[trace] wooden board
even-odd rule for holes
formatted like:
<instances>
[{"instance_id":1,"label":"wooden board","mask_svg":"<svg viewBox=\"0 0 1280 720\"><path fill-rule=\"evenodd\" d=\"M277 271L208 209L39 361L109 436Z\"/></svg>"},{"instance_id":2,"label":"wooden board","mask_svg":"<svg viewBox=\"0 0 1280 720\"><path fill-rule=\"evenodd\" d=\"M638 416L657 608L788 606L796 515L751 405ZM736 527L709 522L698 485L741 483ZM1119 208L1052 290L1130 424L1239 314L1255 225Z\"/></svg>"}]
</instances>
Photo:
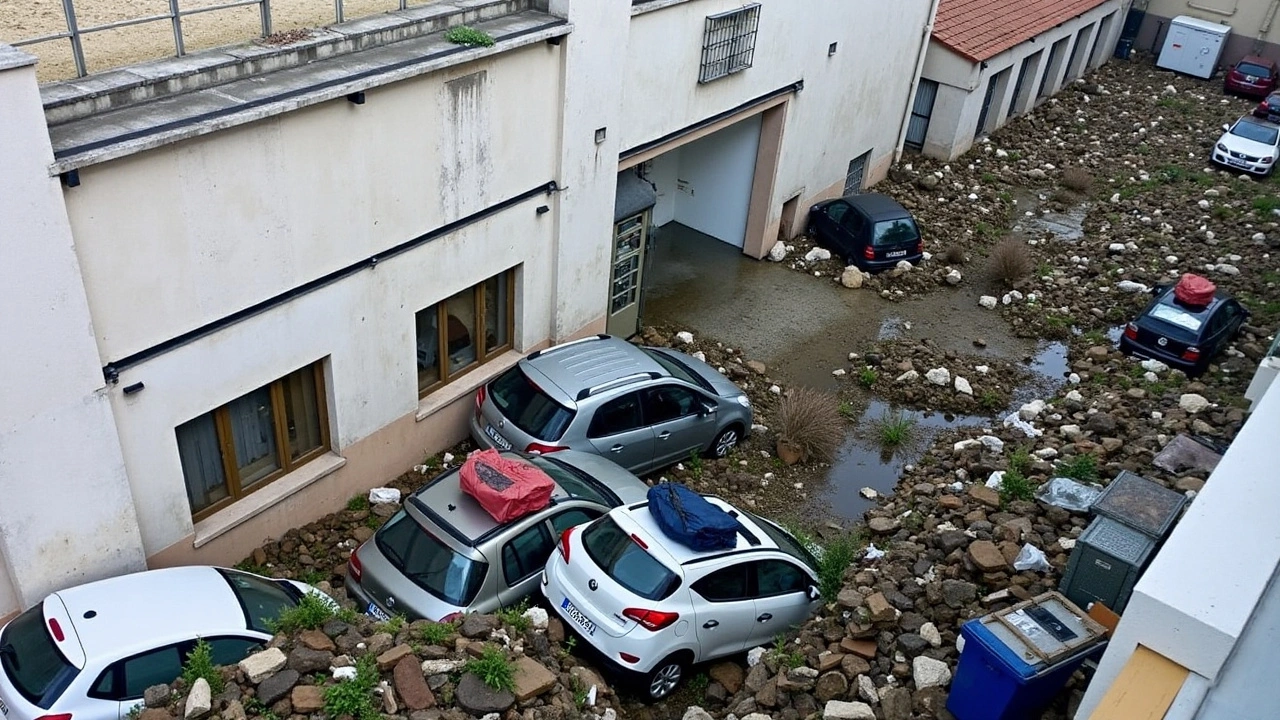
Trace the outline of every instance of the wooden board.
<instances>
[{"instance_id":1,"label":"wooden board","mask_svg":"<svg viewBox=\"0 0 1280 720\"><path fill-rule=\"evenodd\" d=\"M1092 714L1089 720L1162 720L1189 673L1188 669L1139 644Z\"/></svg>"}]
</instances>

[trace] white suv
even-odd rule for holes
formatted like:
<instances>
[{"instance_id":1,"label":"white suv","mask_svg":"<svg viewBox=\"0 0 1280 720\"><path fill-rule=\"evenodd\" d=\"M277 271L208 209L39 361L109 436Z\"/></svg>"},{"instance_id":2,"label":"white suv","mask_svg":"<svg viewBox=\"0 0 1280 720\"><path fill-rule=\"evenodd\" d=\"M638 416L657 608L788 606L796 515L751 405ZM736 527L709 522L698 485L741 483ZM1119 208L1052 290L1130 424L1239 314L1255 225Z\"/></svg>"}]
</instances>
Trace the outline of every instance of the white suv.
<instances>
[{"instance_id":1,"label":"white suv","mask_svg":"<svg viewBox=\"0 0 1280 720\"><path fill-rule=\"evenodd\" d=\"M821 603L814 558L795 538L774 523L736 509L719 498L706 496L711 503L735 516L741 524L734 550L697 552L665 537L644 503L616 508L597 520L565 530L560 539L559 550L548 560L541 585L550 605L586 643L603 655L609 669L622 671L625 679L638 679L647 699L658 700L672 693L691 664L736 653L771 641L775 636L803 622Z\"/></svg>"}]
</instances>

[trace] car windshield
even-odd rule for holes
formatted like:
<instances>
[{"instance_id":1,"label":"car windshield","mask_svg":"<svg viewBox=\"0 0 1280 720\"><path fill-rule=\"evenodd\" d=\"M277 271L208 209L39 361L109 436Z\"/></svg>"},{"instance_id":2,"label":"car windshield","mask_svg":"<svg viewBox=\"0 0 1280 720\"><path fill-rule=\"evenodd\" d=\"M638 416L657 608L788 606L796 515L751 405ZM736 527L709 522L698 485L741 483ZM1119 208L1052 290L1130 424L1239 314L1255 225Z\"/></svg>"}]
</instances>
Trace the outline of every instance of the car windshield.
<instances>
[{"instance_id":1,"label":"car windshield","mask_svg":"<svg viewBox=\"0 0 1280 720\"><path fill-rule=\"evenodd\" d=\"M1245 75L1259 77L1270 77L1270 69L1253 63L1242 62L1237 65L1237 71Z\"/></svg>"},{"instance_id":2,"label":"car windshield","mask_svg":"<svg viewBox=\"0 0 1280 720\"><path fill-rule=\"evenodd\" d=\"M572 497L589 500L605 507L615 507L621 501L600 482L573 468L549 456L538 455L527 458L528 462L544 472L556 482L565 493Z\"/></svg>"},{"instance_id":3,"label":"car windshield","mask_svg":"<svg viewBox=\"0 0 1280 720\"><path fill-rule=\"evenodd\" d=\"M272 633L270 627L279 617L282 611L297 606L296 598L275 581L246 573L228 570L219 571L230 586L245 615L247 627L265 633Z\"/></svg>"},{"instance_id":4,"label":"car windshield","mask_svg":"<svg viewBox=\"0 0 1280 720\"><path fill-rule=\"evenodd\" d=\"M573 411L558 404L533 383L517 365L494 380L489 387L490 396L505 418L528 435L547 441L558 440L563 435L574 415Z\"/></svg>"},{"instance_id":5,"label":"car windshield","mask_svg":"<svg viewBox=\"0 0 1280 720\"><path fill-rule=\"evenodd\" d=\"M434 596L454 606L465 607L473 601L479 590L488 569L487 563L471 559L453 550L426 531L402 509L394 515L375 535L377 547L404 576Z\"/></svg>"},{"instance_id":6,"label":"car windshield","mask_svg":"<svg viewBox=\"0 0 1280 720\"><path fill-rule=\"evenodd\" d=\"M1198 333L1203 323L1201 319L1194 314L1167 302L1162 301L1154 306L1148 314L1154 318L1166 322L1194 333Z\"/></svg>"},{"instance_id":7,"label":"car windshield","mask_svg":"<svg viewBox=\"0 0 1280 720\"><path fill-rule=\"evenodd\" d=\"M802 544L793 536L772 523L751 513L744 513L749 517L776 543L781 551L793 557L810 568L816 570L817 566L817 560L809 549Z\"/></svg>"},{"instance_id":8,"label":"car windshield","mask_svg":"<svg viewBox=\"0 0 1280 720\"><path fill-rule=\"evenodd\" d=\"M643 351L669 372L672 376L703 388L709 391L714 391L709 383L694 372L680 361L660 351L648 348L642 348Z\"/></svg>"},{"instance_id":9,"label":"car windshield","mask_svg":"<svg viewBox=\"0 0 1280 720\"><path fill-rule=\"evenodd\" d=\"M11 683L26 700L43 708L47 709L78 672L63 656L56 647L45 626L42 603L24 612L8 624L0 638L0 666Z\"/></svg>"},{"instance_id":10,"label":"car windshield","mask_svg":"<svg viewBox=\"0 0 1280 720\"><path fill-rule=\"evenodd\" d=\"M1260 124L1254 122L1242 121L1236 123L1231 130L1231 134L1256 142L1269 145L1277 145L1277 136L1280 132L1280 128Z\"/></svg>"},{"instance_id":11,"label":"car windshield","mask_svg":"<svg viewBox=\"0 0 1280 720\"><path fill-rule=\"evenodd\" d=\"M909 218L896 219L877 222L874 226L873 245L878 246L892 246L915 242L919 237L919 232L913 220Z\"/></svg>"},{"instance_id":12,"label":"car windshield","mask_svg":"<svg viewBox=\"0 0 1280 720\"><path fill-rule=\"evenodd\" d=\"M612 579L631 592L648 600L659 600L668 597L680 583L678 577L648 553L619 527L611 517L604 516L588 527L583 533L582 541L590 558Z\"/></svg>"}]
</instances>

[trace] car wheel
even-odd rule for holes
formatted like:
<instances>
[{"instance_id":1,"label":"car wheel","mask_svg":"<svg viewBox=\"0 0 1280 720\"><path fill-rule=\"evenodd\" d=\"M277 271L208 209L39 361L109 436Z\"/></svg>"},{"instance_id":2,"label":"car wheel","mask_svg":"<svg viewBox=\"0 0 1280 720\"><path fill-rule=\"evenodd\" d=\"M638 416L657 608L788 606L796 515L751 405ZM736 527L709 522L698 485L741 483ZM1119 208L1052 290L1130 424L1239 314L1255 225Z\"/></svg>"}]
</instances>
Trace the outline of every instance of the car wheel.
<instances>
[{"instance_id":1,"label":"car wheel","mask_svg":"<svg viewBox=\"0 0 1280 720\"><path fill-rule=\"evenodd\" d=\"M719 458L724 458L736 447L740 440L740 434L737 425L733 425L721 431L712 443L709 449L709 453L712 457Z\"/></svg>"},{"instance_id":2,"label":"car wheel","mask_svg":"<svg viewBox=\"0 0 1280 720\"><path fill-rule=\"evenodd\" d=\"M669 696L679 685L683 677L685 666L678 656L673 655L659 662L645 678L645 686L644 690L646 698L651 701L659 701Z\"/></svg>"}]
</instances>

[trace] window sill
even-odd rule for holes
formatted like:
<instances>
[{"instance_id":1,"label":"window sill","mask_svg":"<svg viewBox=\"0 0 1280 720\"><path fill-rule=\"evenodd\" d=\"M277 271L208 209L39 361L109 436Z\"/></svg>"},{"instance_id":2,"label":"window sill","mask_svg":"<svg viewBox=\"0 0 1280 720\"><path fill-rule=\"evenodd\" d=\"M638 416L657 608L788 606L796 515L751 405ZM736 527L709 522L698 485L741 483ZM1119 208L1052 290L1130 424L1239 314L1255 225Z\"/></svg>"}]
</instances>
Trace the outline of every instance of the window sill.
<instances>
[{"instance_id":1,"label":"window sill","mask_svg":"<svg viewBox=\"0 0 1280 720\"><path fill-rule=\"evenodd\" d=\"M420 399L416 414L416 420L421 421L446 406L473 393L482 385L513 366L522 358L524 354L514 351L508 351L471 371L454 382L448 384Z\"/></svg>"},{"instance_id":2,"label":"window sill","mask_svg":"<svg viewBox=\"0 0 1280 720\"><path fill-rule=\"evenodd\" d=\"M223 510L195 523L193 547L199 548L249 520L291 495L346 465L346 459L330 451L257 491L252 493Z\"/></svg>"},{"instance_id":3,"label":"window sill","mask_svg":"<svg viewBox=\"0 0 1280 720\"><path fill-rule=\"evenodd\" d=\"M691 1L689 0L647 0L639 5L633 5L631 9L631 16L635 16L662 9L675 5Z\"/></svg>"}]
</instances>

